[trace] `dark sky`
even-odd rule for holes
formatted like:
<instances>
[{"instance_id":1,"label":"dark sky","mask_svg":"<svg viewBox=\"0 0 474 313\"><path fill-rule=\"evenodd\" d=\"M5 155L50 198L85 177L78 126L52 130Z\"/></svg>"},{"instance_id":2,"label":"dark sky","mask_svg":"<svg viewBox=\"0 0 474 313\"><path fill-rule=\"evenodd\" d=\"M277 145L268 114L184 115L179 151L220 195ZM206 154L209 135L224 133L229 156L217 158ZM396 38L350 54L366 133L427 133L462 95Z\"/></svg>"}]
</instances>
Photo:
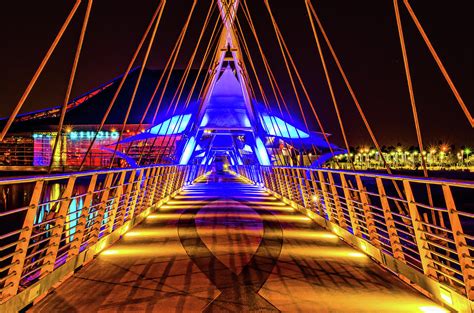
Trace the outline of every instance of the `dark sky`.
<instances>
[{"instance_id":1,"label":"dark sky","mask_svg":"<svg viewBox=\"0 0 474 313\"><path fill-rule=\"evenodd\" d=\"M415 144L416 140L393 10L392 0L349 1L345 0L319 0L314 3L372 126L381 144L390 145L400 143L407 145ZM3 72L0 76L0 116L7 116L19 99L73 4L74 0L52 0L48 1L14 1L3 7L0 13L2 44L0 63ZM126 1L96 0L94 6L72 97L80 95L123 73L158 1L144 0ZM407 13L401 9L422 129L426 145L436 144L440 141L460 145L474 145L473 132ZM410 1L470 110L474 113L474 43L472 39L474 26L468 1L441 2L425 0ZM289 45L327 131L333 134L334 141L341 143L341 137L311 32L303 0L284 1L272 0L271 4L276 18ZM24 107L22 113L62 103L86 3L85 1ZM301 119L289 82L263 0L248 1L266 52L291 105L291 111L296 118ZM152 54L149 67L162 67L191 6L192 0L175 0L168 3ZM335 85L350 143L355 146L370 143L358 114L332 62L329 66ZM177 66L182 68L191 54L211 0L200 0L191 25L192 30L186 41ZM246 35L258 67L262 69L251 35L247 31ZM317 131L314 119L309 117L312 128ZM306 112L311 115L308 105L304 103ZM243 26L246 21L240 16Z\"/></svg>"}]
</instances>

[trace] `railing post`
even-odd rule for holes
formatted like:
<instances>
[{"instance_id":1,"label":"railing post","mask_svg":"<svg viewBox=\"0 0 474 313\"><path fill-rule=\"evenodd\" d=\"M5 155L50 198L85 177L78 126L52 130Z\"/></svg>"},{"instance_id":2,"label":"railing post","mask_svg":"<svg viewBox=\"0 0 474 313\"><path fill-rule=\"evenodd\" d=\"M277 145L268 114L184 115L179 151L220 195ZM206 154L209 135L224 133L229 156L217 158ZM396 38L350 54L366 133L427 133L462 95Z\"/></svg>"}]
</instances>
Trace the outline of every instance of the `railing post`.
<instances>
[{"instance_id":1,"label":"railing post","mask_svg":"<svg viewBox=\"0 0 474 313\"><path fill-rule=\"evenodd\" d=\"M145 202L145 197L149 196L148 195L148 186L150 179L151 172L151 168L147 168L145 172L145 176L144 183L140 190L139 195L139 201L135 209L135 215L138 214L140 214L143 210L143 206Z\"/></svg>"},{"instance_id":2,"label":"railing post","mask_svg":"<svg viewBox=\"0 0 474 313\"><path fill-rule=\"evenodd\" d=\"M158 167L154 167L151 171L148 186L148 192L147 201L145 205L145 208L149 208L153 207L154 203L154 198L156 190L157 178Z\"/></svg>"},{"instance_id":3,"label":"railing post","mask_svg":"<svg viewBox=\"0 0 474 313\"><path fill-rule=\"evenodd\" d=\"M79 254L83 239L85 235L86 226L87 222L87 219L89 215L89 210L92 203L98 175L94 173L91 177L88 188L83 207L81 211L81 216L79 217L74 236L73 242L70 249L68 253L68 259L69 259Z\"/></svg>"},{"instance_id":4,"label":"railing post","mask_svg":"<svg viewBox=\"0 0 474 313\"><path fill-rule=\"evenodd\" d=\"M403 179L403 184L405 192L407 199L409 210L419 254L424 274L432 277L437 280L437 275L434 269L434 264L431 260L431 254L428 248L427 250L428 244L424 232L424 228L421 222L421 219L415 200L409 180Z\"/></svg>"},{"instance_id":5,"label":"railing post","mask_svg":"<svg viewBox=\"0 0 474 313\"><path fill-rule=\"evenodd\" d=\"M286 187L287 193L287 199L293 201L292 182L291 184L290 178L288 172L289 171L288 168L284 168L282 172L283 172L283 177L282 177Z\"/></svg>"},{"instance_id":6,"label":"railing post","mask_svg":"<svg viewBox=\"0 0 474 313\"><path fill-rule=\"evenodd\" d=\"M137 180L132 184L134 185L132 193L132 202L129 209L129 220L133 221L134 217L135 217L137 205L138 203L140 190L141 188L141 184L145 170L141 169Z\"/></svg>"},{"instance_id":7,"label":"railing post","mask_svg":"<svg viewBox=\"0 0 474 313\"><path fill-rule=\"evenodd\" d=\"M127 173L124 169L120 175L120 178L118 183L115 189L115 192L113 200L112 207L109 213L110 217L109 216L107 228L108 229L107 233L112 233L116 218L120 200L123 194L123 187L125 180L125 178Z\"/></svg>"},{"instance_id":8,"label":"railing post","mask_svg":"<svg viewBox=\"0 0 474 313\"><path fill-rule=\"evenodd\" d=\"M329 198L328 193L327 187L323 172L322 171L318 171L318 176L320 184L321 189L323 193L324 205L323 207L326 214L328 218L328 220L334 222L334 220L332 210L332 206Z\"/></svg>"},{"instance_id":9,"label":"railing post","mask_svg":"<svg viewBox=\"0 0 474 313\"><path fill-rule=\"evenodd\" d=\"M335 205L337 215L339 224L342 228L347 229L347 225L344 216L338 193L336 184L335 183L334 178L331 172L327 172L328 176L332 195L333 195L333 201Z\"/></svg>"},{"instance_id":10,"label":"railing post","mask_svg":"<svg viewBox=\"0 0 474 313\"><path fill-rule=\"evenodd\" d=\"M171 166L167 166L166 168L165 175L165 184L164 195L165 197L171 194L169 192L171 184L171 174L172 170Z\"/></svg>"},{"instance_id":11,"label":"railing post","mask_svg":"<svg viewBox=\"0 0 474 313\"><path fill-rule=\"evenodd\" d=\"M359 237L361 237L361 233L360 228L356 214L348 184L345 176L344 173L340 173L340 177L343 188L344 195L350 219L351 225L353 232L353 234Z\"/></svg>"},{"instance_id":12,"label":"railing post","mask_svg":"<svg viewBox=\"0 0 474 313\"><path fill-rule=\"evenodd\" d=\"M284 197L284 188L283 188L280 176L280 168L274 168L274 175L277 188L277 190L275 190L278 194Z\"/></svg>"},{"instance_id":13,"label":"railing post","mask_svg":"<svg viewBox=\"0 0 474 313\"><path fill-rule=\"evenodd\" d=\"M310 186L307 174L308 174L306 169L301 169L299 175L301 183L301 187L304 205L305 209L310 209L312 208L310 192Z\"/></svg>"},{"instance_id":14,"label":"railing post","mask_svg":"<svg viewBox=\"0 0 474 313\"><path fill-rule=\"evenodd\" d=\"M160 172L158 188L158 192L159 198L160 200L164 198L166 193L166 189L167 183L166 179L167 175L166 176L167 171L167 167L162 167L162 169Z\"/></svg>"},{"instance_id":15,"label":"railing post","mask_svg":"<svg viewBox=\"0 0 474 313\"><path fill-rule=\"evenodd\" d=\"M104 184L102 193L100 203L97 210L97 215L92 226L91 231L91 237L90 246L94 245L98 241L106 209L107 209L107 204L109 199L110 189L113 181L114 175L113 173L109 173L106 177Z\"/></svg>"},{"instance_id":16,"label":"railing post","mask_svg":"<svg viewBox=\"0 0 474 313\"><path fill-rule=\"evenodd\" d=\"M72 193L75 185L76 177L74 176L70 176L67 183L66 187L62 195L62 199L60 203L59 211L57 213L57 217L52 227L51 236L49 241L49 245L43 262L43 266L41 270L41 276L51 273L54 269L55 263L57 256L62 235L71 200Z\"/></svg>"},{"instance_id":17,"label":"railing post","mask_svg":"<svg viewBox=\"0 0 474 313\"><path fill-rule=\"evenodd\" d=\"M267 172L268 172L267 174L269 178L270 184L267 188L268 188L274 192L277 192L277 189L273 169L272 167L268 167Z\"/></svg>"},{"instance_id":18,"label":"railing post","mask_svg":"<svg viewBox=\"0 0 474 313\"><path fill-rule=\"evenodd\" d=\"M369 236L370 241L374 246L379 247L380 245L378 241L378 235L375 223L375 221L371 212L371 209L369 205L369 199L362 181L360 175L355 175L358 190L364 214L366 224Z\"/></svg>"},{"instance_id":19,"label":"railing post","mask_svg":"<svg viewBox=\"0 0 474 313\"><path fill-rule=\"evenodd\" d=\"M292 168L290 171L294 187L293 189L295 200L296 203L302 206L304 206L304 204L302 195L301 190L301 183L298 170L297 168Z\"/></svg>"},{"instance_id":20,"label":"railing post","mask_svg":"<svg viewBox=\"0 0 474 313\"><path fill-rule=\"evenodd\" d=\"M150 202L150 206L153 207L158 203L160 199L159 199L157 195L159 194L158 190L160 173L161 171L161 167L157 167L155 172L154 175L154 180L152 189L152 193Z\"/></svg>"},{"instance_id":21,"label":"railing post","mask_svg":"<svg viewBox=\"0 0 474 313\"><path fill-rule=\"evenodd\" d=\"M452 232L461 269L466 290L466 294L470 301L474 299L474 272L472 259L470 255L469 247L466 242L465 235L458 213L452 193L449 185L443 184L442 187L451 227Z\"/></svg>"},{"instance_id":22,"label":"railing post","mask_svg":"<svg viewBox=\"0 0 474 313\"><path fill-rule=\"evenodd\" d=\"M382 179L380 177L376 177L376 182L381 203L384 217L390 241L393 254L394 257L404 262L405 260L404 254L402 246L393 217L385 190Z\"/></svg>"},{"instance_id":23,"label":"railing post","mask_svg":"<svg viewBox=\"0 0 474 313\"><path fill-rule=\"evenodd\" d=\"M133 195L134 180L136 175L136 170L132 170L129 177L126 190L124 194L124 201L123 206L120 211L120 215L119 219L117 223L117 227L121 227L125 222L125 216L127 212L130 201L130 200ZM129 215L130 213L130 209L129 211Z\"/></svg>"},{"instance_id":24,"label":"railing post","mask_svg":"<svg viewBox=\"0 0 474 313\"><path fill-rule=\"evenodd\" d=\"M41 199L44 185L44 180L38 180L35 184L31 200L23 222L22 230L20 234L18 243L15 250L15 255L12 259L12 264L16 264L10 268L8 274L8 278L5 283L5 288L2 294L2 301L17 294L26 257L28 248L34 225L34 222Z\"/></svg>"},{"instance_id":25,"label":"railing post","mask_svg":"<svg viewBox=\"0 0 474 313\"><path fill-rule=\"evenodd\" d=\"M320 216L324 216L324 212L322 206L320 196L320 189L318 186L315 175L314 174L314 170L308 170L309 177L314 194L313 196L310 196L312 204L312 208L314 204L314 210L318 209L318 214L319 212ZM308 189L311 190L311 188Z\"/></svg>"}]
</instances>

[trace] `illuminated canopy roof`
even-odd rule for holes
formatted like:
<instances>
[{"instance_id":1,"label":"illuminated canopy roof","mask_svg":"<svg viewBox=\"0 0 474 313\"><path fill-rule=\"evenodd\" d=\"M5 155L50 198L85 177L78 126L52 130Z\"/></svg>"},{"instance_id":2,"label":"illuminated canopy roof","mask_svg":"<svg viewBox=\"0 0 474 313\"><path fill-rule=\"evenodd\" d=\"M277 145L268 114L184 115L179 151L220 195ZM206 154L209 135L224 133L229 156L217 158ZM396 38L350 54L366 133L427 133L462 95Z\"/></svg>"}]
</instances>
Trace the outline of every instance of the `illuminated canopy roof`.
<instances>
[{"instance_id":1,"label":"illuminated canopy roof","mask_svg":"<svg viewBox=\"0 0 474 313\"><path fill-rule=\"evenodd\" d=\"M309 138L310 136L309 134L297 128L277 117L264 114L262 116L262 125L264 129L268 135L278 137L292 139L300 139Z\"/></svg>"},{"instance_id":2,"label":"illuminated canopy roof","mask_svg":"<svg viewBox=\"0 0 474 313\"><path fill-rule=\"evenodd\" d=\"M172 135L180 134L185 131L190 121L192 114L186 114L184 115L176 115L157 125L146 131L148 133L161 136Z\"/></svg>"}]
</instances>

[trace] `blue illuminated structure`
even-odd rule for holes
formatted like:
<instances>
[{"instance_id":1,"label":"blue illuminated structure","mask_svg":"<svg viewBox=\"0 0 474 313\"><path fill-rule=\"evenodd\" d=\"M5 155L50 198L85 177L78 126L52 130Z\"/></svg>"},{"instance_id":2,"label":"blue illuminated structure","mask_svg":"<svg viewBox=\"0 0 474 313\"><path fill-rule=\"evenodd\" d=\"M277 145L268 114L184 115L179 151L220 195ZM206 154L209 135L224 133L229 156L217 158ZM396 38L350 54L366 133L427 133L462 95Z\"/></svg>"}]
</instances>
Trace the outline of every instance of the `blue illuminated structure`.
<instances>
[{"instance_id":1,"label":"blue illuminated structure","mask_svg":"<svg viewBox=\"0 0 474 313\"><path fill-rule=\"evenodd\" d=\"M303 131L284 121L278 117L265 114L262 114L261 119L262 117L262 122L263 126L267 133L267 135L284 138L291 139L298 139L309 138L310 136L309 134Z\"/></svg>"},{"instance_id":2,"label":"blue illuminated structure","mask_svg":"<svg viewBox=\"0 0 474 313\"><path fill-rule=\"evenodd\" d=\"M182 165L191 164L198 164L209 165L216 157L226 157L231 165L242 165L244 160L262 165L272 165L272 160L270 152L271 138L290 144L298 149L314 146L323 151L328 149L328 145L320 134L306 132L287 122L281 117L271 114L248 101L245 95L245 88L241 83L237 74L229 62L226 67L221 70L221 74L216 76L216 80L211 85L209 93L205 98L199 111L194 110L169 117L156 125L140 134L122 141L127 142L155 137L178 136L183 137L178 146L176 154L178 163ZM343 151L336 146L331 145L334 150Z\"/></svg>"},{"instance_id":3,"label":"blue illuminated structure","mask_svg":"<svg viewBox=\"0 0 474 313\"><path fill-rule=\"evenodd\" d=\"M183 115L177 115L172 117L161 123L146 131L148 133L155 135L164 136L180 134L184 132L189 124L192 116L191 114L185 114Z\"/></svg>"}]
</instances>

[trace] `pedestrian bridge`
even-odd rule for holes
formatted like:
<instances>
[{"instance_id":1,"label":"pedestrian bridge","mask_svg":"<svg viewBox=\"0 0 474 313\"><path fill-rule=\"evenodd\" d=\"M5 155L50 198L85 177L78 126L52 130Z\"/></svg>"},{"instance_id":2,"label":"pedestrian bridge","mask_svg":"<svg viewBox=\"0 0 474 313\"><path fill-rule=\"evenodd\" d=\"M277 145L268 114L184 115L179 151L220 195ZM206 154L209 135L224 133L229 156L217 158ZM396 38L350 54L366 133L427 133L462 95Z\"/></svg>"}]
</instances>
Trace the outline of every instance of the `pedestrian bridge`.
<instances>
[{"instance_id":1,"label":"pedestrian bridge","mask_svg":"<svg viewBox=\"0 0 474 313\"><path fill-rule=\"evenodd\" d=\"M308 217L297 212L259 187L245 182L236 176L226 174L209 176L188 187L153 214L149 215L143 223L126 233L121 240L109 248L102 251L92 263L76 273L59 288L48 295L33 308L33 312L95 312L104 311L179 312L194 311L217 312L223 311L240 312L257 311L261 312L284 311L371 311L386 312L395 309L407 312L437 307L434 303L406 285L390 273L374 263L369 257L346 244L337 236L317 225Z\"/></svg>"},{"instance_id":2,"label":"pedestrian bridge","mask_svg":"<svg viewBox=\"0 0 474 313\"><path fill-rule=\"evenodd\" d=\"M45 175L0 178L0 312L271 312L472 312L474 308L474 182L432 178L428 171L434 152L426 152L417 110L400 11L410 16L442 75L470 126L474 128L474 119L430 41L408 0L392 2L403 62L412 116L404 117L402 125L413 120L419 148L410 157L402 151L386 156L366 112L346 72L340 57L318 12L311 0L300 1L302 12L295 16L307 19L310 41L299 37L305 33L295 28L290 33L298 35L297 47L286 41L279 17L288 25L298 24L286 16L284 5L279 14L273 14L273 1L263 0L260 10L253 1L228 0L208 1L156 1L148 23L122 75L71 101L83 46L94 1L77 0L10 116L0 121L0 151L7 169L44 171ZM79 36L62 105L20 115L31 92L77 13L84 13L81 29L70 33ZM368 166L372 154L387 174L356 171L351 147L370 138L375 150L363 153ZM400 176L393 169L402 160L423 169L423 177ZM343 149L329 140L329 131L340 132ZM389 106L379 95L372 97L379 119L380 103ZM94 74L102 71L99 55L93 54ZM325 127L333 108L338 127ZM153 57L159 57L160 70L147 69ZM323 69L324 83L307 81ZM345 128L347 118L364 129ZM377 88L362 80L368 92ZM315 95L329 100L316 104ZM305 61L318 60L317 68ZM164 31L159 25L173 22ZM397 102L390 112L403 107ZM172 19L161 17L173 11ZM439 160L445 158L444 150L439 152ZM377 13L386 20L387 11ZM175 39L168 30L177 29ZM462 164L467 155L457 156ZM172 38L171 46L162 37ZM51 92L62 89L51 85ZM442 123L449 134L449 124Z\"/></svg>"},{"instance_id":3,"label":"pedestrian bridge","mask_svg":"<svg viewBox=\"0 0 474 313\"><path fill-rule=\"evenodd\" d=\"M441 246L448 250L451 239L437 233L403 231L413 227L409 216L403 219L393 210L387 211L367 199L373 195L368 177L356 179L368 186L358 189L348 187L355 172L340 172L336 181L335 172L292 168L259 169L254 167L240 168L240 172L206 172L200 167L157 166L137 170L127 169L71 175L66 181L58 174L33 183L28 178L11 180L15 184L34 184L30 205L1 215L2 221L17 214L24 216L24 227L2 235L2 262L9 260L2 269L2 312L13 312L23 309L33 312L106 312L124 311L165 312L309 311L326 312L447 312L451 308L468 313L470 302L459 287L456 264L463 262L463 256L449 255L450 263L441 263ZM64 183L63 194L55 199L45 197L45 184ZM57 215L38 220L36 210L46 206L58 206ZM417 246L409 243L411 237L414 243L419 238L425 241L424 252L429 250L430 258L424 258ZM430 277L423 272L424 261L439 275ZM386 221L388 232L382 232L381 217L391 215L392 219ZM79 182L88 186L85 193L77 193ZM406 188L417 183L416 179L403 181ZM373 177L379 181L385 180L383 175ZM441 264L451 271L441 271ZM369 233L374 224L376 233ZM325 180L315 180L315 174ZM431 238L445 238L437 241Z\"/></svg>"}]
</instances>

